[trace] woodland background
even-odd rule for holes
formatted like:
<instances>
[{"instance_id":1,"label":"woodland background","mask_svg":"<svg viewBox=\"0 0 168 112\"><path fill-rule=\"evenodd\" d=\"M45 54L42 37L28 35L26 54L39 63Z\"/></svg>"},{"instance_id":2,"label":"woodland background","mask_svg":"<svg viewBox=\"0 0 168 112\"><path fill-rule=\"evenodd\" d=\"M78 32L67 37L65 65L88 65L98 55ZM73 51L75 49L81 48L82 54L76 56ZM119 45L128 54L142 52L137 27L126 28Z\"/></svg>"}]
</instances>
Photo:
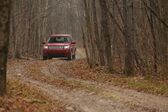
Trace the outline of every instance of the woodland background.
<instances>
[{"instance_id":1,"label":"woodland background","mask_svg":"<svg viewBox=\"0 0 168 112\"><path fill-rule=\"evenodd\" d=\"M42 44L41 43L46 40L49 34L56 33L69 33L73 35L79 46L82 46L83 42L86 49L87 59L91 67L98 66L105 66L112 72L124 73L129 75L134 74L139 74L143 75L150 74L155 75L159 74L163 76L163 77L167 76L168 60L168 0L67 0L16 0L12 2L11 24L10 41L10 50L9 57L34 57L39 58L41 53Z\"/></svg>"},{"instance_id":2,"label":"woodland background","mask_svg":"<svg viewBox=\"0 0 168 112\"><path fill-rule=\"evenodd\" d=\"M168 108L168 98L167 100L168 92L168 0L0 0L0 111L23 111L27 112L41 110L49 112L62 112L66 110L75 111L93 111L98 112L103 110L108 111L114 110L130 112L131 111L163 111L167 112ZM69 61L56 59L44 61L41 59L42 55L43 43L52 33L68 33L72 35L77 43L77 55L86 55L86 60L79 56L78 60ZM85 52L81 53L84 49L85 47Z\"/></svg>"}]
</instances>

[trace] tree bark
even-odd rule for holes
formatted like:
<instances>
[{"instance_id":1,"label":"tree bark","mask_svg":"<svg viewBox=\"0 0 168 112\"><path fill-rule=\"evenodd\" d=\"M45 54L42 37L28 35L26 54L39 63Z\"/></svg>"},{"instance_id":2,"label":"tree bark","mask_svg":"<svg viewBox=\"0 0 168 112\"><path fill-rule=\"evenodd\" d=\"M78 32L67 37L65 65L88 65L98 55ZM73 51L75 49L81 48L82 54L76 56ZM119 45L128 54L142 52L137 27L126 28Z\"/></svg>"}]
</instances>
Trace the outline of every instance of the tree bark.
<instances>
[{"instance_id":1,"label":"tree bark","mask_svg":"<svg viewBox=\"0 0 168 112\"><path fill-rule=\"evenodd\" d=\"M134 46L133 48L134 32L134 25L133 20L134 22L133 11L133 0L123 0L123 9L124 15L123 13L124 17L124 29L125 45L126 52L125 61L125 69L124 71L126 75L133 75L134 73L134 61L133 52Z\"/></svg>"},{"instance_id":2,"label":"tree bark","mask_svg":"<svg viewBox=\"0 0 168 112\"><path fill-rule=\"evenodd\" d=\"M113 69L113 62L112 58L111 45L111 38L110 34L109 21L109 16L107 2L106 0L100 0L101 14L102 14L101 17L102 15L101 26L101 33L102 35L100 36L103 36L105 43L105 52L107 60L107 64L108 68L112 73Z\"/></svg>"},{"instance_id":3,"label":"tree bark","mask_svg":"<svg viewBox=\"0 0 168 112\"><path fill-rule=\"evenodd\" d=\"M161 64L162 68L162 72L163 76L167 76L168 78L168 27L167 27L164 25L162 25L162 35L161 40L162 46L161 44L162 58L162 66ZM168 24L168 1L166 0L161 0L162 11L161 14L165 23Z\"/></svg>"},{"instance_id":4,"label":"tree bark","mask_svg":"<svg viewBox=\"0 0 168 112\"><path fill-rule=\"evenodd\" d=\"M7 65L6 67L7 61L8 48L9 38L9 33L10 27L9 29L10 17L10 0L0 0L0 95L4 95L6 92L6 69Z\"/></svg>"},{"instance_id":5,"label":"tree bark","mask_svg":"<svg viewBox=\"0 0 168 112\"><path fill-rule=\"evenodd\" d=\"M154 15L152 15L154 14L150 12L150 18L149 19L151 30L152 35L153 39L153 70L154 68L153 73L155 76L158 72L158 68L157 63L158 63L157 48L157 38L156 40L157 36L157 32L156 34L157 28L156 19ZM156 8L157 0L150 0L150 6L156 13L157 7Z\"/></svg>"}]
</instances>

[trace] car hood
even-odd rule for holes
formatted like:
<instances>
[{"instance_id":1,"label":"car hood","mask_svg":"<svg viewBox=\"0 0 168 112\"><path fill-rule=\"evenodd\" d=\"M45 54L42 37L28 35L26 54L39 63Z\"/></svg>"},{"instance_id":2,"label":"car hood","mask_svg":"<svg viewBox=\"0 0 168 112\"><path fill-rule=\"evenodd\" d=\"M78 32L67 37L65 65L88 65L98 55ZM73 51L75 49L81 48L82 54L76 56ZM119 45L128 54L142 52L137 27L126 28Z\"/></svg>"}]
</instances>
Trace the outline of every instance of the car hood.
<instances>
[{"instance_id":1,"label":"car hood","mask_svg":"<svg viewBox=\"0 0 168 112\"><path fill-rule=\"evenodd\" d=\"M70 43L48 43L45 45L50 46L63 46L70 45Z\"/></svg>"}]
</instances>

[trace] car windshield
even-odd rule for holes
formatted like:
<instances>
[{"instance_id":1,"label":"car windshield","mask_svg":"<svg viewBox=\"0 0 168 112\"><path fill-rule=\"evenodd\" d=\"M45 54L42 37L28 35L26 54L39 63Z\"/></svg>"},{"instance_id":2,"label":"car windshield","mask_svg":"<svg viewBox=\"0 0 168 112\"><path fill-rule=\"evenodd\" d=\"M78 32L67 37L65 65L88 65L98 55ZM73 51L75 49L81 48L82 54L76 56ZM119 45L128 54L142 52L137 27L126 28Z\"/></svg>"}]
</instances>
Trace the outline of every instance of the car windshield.
<instances>
[{"instance_id":1,"label":"car windshield","mask_svg":"<svg viewBox=\"0 0 168 112\"><path fill-rule=\"evenodd\" d=\"M71 41L72 40L68 37L62 36L59 36L55 37L50 37L50 38L48 42L49 43L67 43Z\"/></svg>"}]
</instances>

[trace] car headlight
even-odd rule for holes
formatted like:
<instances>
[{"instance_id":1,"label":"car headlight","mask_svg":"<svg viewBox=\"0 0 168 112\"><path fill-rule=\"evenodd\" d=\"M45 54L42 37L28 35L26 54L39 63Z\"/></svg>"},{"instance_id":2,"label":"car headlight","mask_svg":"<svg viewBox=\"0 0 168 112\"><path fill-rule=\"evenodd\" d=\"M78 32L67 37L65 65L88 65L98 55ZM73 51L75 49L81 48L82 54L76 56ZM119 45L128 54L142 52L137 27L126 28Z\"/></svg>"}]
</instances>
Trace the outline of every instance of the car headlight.
<instances>
[{"instance_id":1,"label":"car headlight","mask_svg":"<svg viewBox=\"0 0 168 112\"><path fill-rule=\"evenodd\" d=\"M48 49L49 47L45 45L44 48L44 49Z\"/></svg>"},{"instance_id":2,"label":"car headlight","mask_svg":"<svg viewBox=\"0 0 168 112\"><path fill-rule=\"evenodd\" d=\"M69 49L71 47L69 46L64 46L64 49Z\"/></svg>"}]
</instances>

